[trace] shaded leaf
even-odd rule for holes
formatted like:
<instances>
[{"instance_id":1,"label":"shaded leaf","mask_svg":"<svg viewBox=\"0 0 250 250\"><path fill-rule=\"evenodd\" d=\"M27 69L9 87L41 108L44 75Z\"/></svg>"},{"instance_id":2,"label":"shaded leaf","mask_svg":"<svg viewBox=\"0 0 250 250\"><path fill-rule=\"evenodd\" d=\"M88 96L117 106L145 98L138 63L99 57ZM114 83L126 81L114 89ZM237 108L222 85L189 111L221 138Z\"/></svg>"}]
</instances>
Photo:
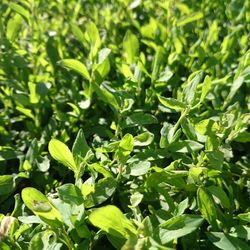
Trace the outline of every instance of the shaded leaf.
<instances>
[{"instance_id":1,"label":"shaded leaf","mask_svg":"<svg viewBox=\"0 0 250 250\"><path fill-rule=\"evenodd\" d=\"M168 146L167 149L172 152L189 153L190 153L201 150L204 146L202 144L195 141L187 140L183 141L181 141L175 142Z\"/></svg>"},{"instance_id":2,"label":"shaded leaf","mask_svg":"<svg viewBox=\"0 0 250 250\"><path fill-rule=\"evenodd\" d=\"M151 144L153 142L154 138L154 134L147 131L148 132L144 132L134 137L134 146L147 146Z\"/></svg>"},{"instance_id":3,"label":"shaded leaf","mask_svg":"<svg viewBox=\"0 0 250 250\"><path fill-rule=\"evenodd\" d=\"M133 162L133 163L129 165L130 173L128 173L132 176L140 176L146 174L150 168L151 165L150 162L145 161L141 161L139 162Z\"/></svg>"},{"instance_id":4,"label":"shaded leaf","mask_svg":"<svg viewBox=\"0 0 250 250\"><path fill-rule=\"evenodd\" d=\"M218 216L217 215L217 210L213 200L211 196L208 191L204 188L202 188L200 187L197 191L197 196L199 209L201 213L207 221L211 224L213 228L217 229L218 228L217 223Z\"/></svg>"},{"instance_id":5,"label":"shaded leaf","mask_svg":"<svg viewBox=\"0 0 250 250\"><path fill-rule=\"evenodd\" d=\"M249 249L249 245L243 241L241 240L221 232L209 232L211 233L207 233L209 239L214 245L220 249L235 250L245 250Z\"/></svg>"},{"instance_id":6,"label":"shaded leaf","mask_svg":"<svg viewBox=\"0 0 250 250\"><path fill-rule=\"evenodd\" d=\"M75 140L72 148L72 152L74 157L77 158L77 156L79 156L83 158L87 155L87 153L90 149L87 143L82 129L81 128L78 132L77 136Z\"/></svg>"},{"instance_id":7,"label":"shaded leaf","mask_svg":"<svg viewBox=\"0 0 250 250\"><path fill-rule=\"evenodd\" d=\"M80 189L76 186L70 183L69 184L65 184L57 188L58 194L60 199L65 202L73 205L76 204L76 205L80 205L84 203L83 196Z\"/></svg>"},{"instance_id":8,"label":"shaded leaf","mask_svg":"<svg viewBox=\"0 0 250 250\"><path fill-rule=\"evenodd\" d=\"M161 241L162 244L165 244L173 240L191 233L199 228L203 221L202 217L198 215L192 215L182 214L184 215L179 215L172 218L161 224L160 225L158 231L159 229L159 237Z\"/></svg>"},{"instance_id":9,"label":"shaded leaf","mask_svg":"<svg viewBox=\"0 0 250 250\"><path fill-rule=\"evenodd\" d=\"M94 190L90 190L89 194L86 195L84 203L87 208L95 206L100 204L104 202L112 196L116 190L117 184L116 180L114 178L110 177L106 178L104 178L98 181L98 182L93 189ZM84 189L86 186L83 184L82 188ZM86 190L83 191L86 192Z\"/></svg>"},{"instance_id":10,"label":"shaded leaf","mask_svg":"<svg viewBox=\"0 0 250 250\"><path fill-rule=\"evenodd\" d=\"M156 117L150 114L140 112L136 112L126 118L127 119L123 122L122 127L124 128L136 126L141 126L149 124L156 124L158 121Z\"/></svg>"},{"instance_id":11,"label":"shaded leaf","mask_svg":"<svg viewBox=\"0 0 250 250\"><path fill-rule=\"evenodd\" d=\"M13 175L0 175L0 195L4 195L12 193L15 189L15 183L14 179L15 180Z\"/></svg>"}]
</instances>

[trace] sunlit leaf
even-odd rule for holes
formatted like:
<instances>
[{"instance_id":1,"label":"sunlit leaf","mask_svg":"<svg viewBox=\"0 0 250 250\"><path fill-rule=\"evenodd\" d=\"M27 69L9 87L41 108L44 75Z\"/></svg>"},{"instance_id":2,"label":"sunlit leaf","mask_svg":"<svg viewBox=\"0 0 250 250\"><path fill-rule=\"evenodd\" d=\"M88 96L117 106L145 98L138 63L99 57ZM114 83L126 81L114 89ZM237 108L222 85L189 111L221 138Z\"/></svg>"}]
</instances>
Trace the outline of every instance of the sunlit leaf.
<instances>
[{"instance_id":1,"label":"sunlit leaf","mask_svg":"<svg viewBox=\"0 0 250 250\"><path fill-rule=\"evenodd\" d=\"M115 206L111 205L110 205L95 209L89 216L89 220L94 226L98 227L107 233L111 235L115 236L119 238L129 238L131 235L132 237L138 234L134 226L131 221L127 219L123 213Z\"/></svg>"},{"instance_id":2,"label":"sunlit leaf","mask_svg":"<svg viewBox=\"0 0 250 250\"><path fill-rule=\"evenodd\" d=\"M77 167L76 165L72 154L68 147L63 143L60 141L56 139L52 139L49 143L49 151L52 157L56 160L64 165L70 169L75 172L77 171Z\"/></svg>"},{"instance_id":3,"label":"sunlit leaf","mask_svg":"<svg viewBox=\"0 0 250 250\"><path fill-rule=\"evenodd\" d=\"M85 79L90 80L90 75L85 65L79 61L74 59L64 59L59 62L65 67L78 73L84 77Z\"/></svg>"},{"instance_id":4,"label":"sunlit leaf","mask_svg":"<svg viewBox=\"0 0 250 250\"><path fill-rule=\"evenodd\" d=\"M52 205L46 196L36 189L31 187L27 187L22 190L22 198L25 204L34 214L38 216L46 223L47 223L52 226L57 227L62 225L62 218L60 214L56 208Z\"/></svg>"}]
</instances>

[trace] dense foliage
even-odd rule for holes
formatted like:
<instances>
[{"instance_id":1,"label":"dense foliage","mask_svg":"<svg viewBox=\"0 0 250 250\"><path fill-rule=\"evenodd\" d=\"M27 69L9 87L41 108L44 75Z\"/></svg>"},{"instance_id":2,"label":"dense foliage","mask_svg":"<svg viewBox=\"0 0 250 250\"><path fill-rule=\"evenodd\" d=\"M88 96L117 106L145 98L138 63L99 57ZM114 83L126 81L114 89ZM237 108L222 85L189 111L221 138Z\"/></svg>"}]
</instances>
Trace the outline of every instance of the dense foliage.
<instances>
[{"instance_id":1,"label":"dense foliage","mask_svg":"<svg viewBox=\"0 0 250 250\"><path fill-rule=\"evenodd\" d=\"M250 235L250 166L249 150L250 134L248 129L250 114L250 46L250 0L244 0L86 0L18 0L12 1L0 0L0 221L0 249L57 249L156 249L249 249Z\"/></svg>"}]
</instances>

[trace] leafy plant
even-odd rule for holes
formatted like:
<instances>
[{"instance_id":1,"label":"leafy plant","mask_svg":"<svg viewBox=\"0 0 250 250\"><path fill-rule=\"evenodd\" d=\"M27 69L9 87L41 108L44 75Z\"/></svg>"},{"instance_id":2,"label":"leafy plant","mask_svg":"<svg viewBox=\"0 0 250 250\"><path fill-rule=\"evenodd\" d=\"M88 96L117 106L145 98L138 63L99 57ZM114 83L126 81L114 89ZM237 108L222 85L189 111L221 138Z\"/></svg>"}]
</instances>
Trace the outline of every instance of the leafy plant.
<instances>
[{"instance_id":1,"label":"leafy plant","mask_svg":"<svg viewBox=\"0 0 250 250\"><path fill-rule=\"evenodd\" d=\"M249 1L191 0L146 1L130 0L108 1L83 1L1 0L0 5L0 219L0 249L198 249L249 249L250 236L249 141L250 66L249 33L250 25Z\"/></svg>"}]
</instances>

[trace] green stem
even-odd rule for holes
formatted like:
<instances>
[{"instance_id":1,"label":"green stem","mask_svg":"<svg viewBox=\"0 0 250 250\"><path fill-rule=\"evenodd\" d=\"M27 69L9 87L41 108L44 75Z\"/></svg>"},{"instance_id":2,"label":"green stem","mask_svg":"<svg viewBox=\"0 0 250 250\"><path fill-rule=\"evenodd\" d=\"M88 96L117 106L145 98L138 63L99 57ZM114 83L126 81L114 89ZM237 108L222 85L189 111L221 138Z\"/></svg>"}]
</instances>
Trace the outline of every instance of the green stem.
<instances>
[{"instance_id":1,"label":"green stem","mask_svg":"<svg viewBox=\"0 0 250 250\"><path fill-rule=\"evenodd\" d=\"M82 184L81 175L80 171L79 170L76 174L75 172L75 186L79 187L81 189Z\"/></svg>"},{"instance_id":2,"label":"green stem","mask_svg":"<svg viewBox=\"0 0 250 250\"><path fill-rule=\"evenodd\" d=\"M119 182L121 178L123 170L123 165L119 165L118 168L118 174L116 178L117 181Z\"/></svg>"},{"instance_id":3,"label":"green stem","mask_svg":"<svg viewBox=\"0 0 250 250\"><path fill-rule=\"evenodd\" d=\"M69 249L74 250L75 248L75 247L72 241L69 237L66 231L64 230L66 229L63 229L61 234L62 236L62 241L66 244Z\"/></svg>"},{"instance_id":4,"label":"green stem","mask_svg":"<svg viewBox=\"0 0 250 250\"><path fill-rule=\"evenodd\" d=\"M122 117L118 112L117 114L117 121L115 133L115 137L118 138L119 138L119 135L122 137L120 124L122 119Z\"/></svg>"},{"instance_id":5,"label":"green stem","mask_svg":"<svg viewBox=\"0 0 250 250\"><path fill-rule=\"evenodd\" d=\"M188 108L184 110L184 113L183 111L180 117L176 123L174 127L174 135L175 133L178 129L183 119L185 118L189 111L189 108Z\"/></svg>"}]
</instances>

